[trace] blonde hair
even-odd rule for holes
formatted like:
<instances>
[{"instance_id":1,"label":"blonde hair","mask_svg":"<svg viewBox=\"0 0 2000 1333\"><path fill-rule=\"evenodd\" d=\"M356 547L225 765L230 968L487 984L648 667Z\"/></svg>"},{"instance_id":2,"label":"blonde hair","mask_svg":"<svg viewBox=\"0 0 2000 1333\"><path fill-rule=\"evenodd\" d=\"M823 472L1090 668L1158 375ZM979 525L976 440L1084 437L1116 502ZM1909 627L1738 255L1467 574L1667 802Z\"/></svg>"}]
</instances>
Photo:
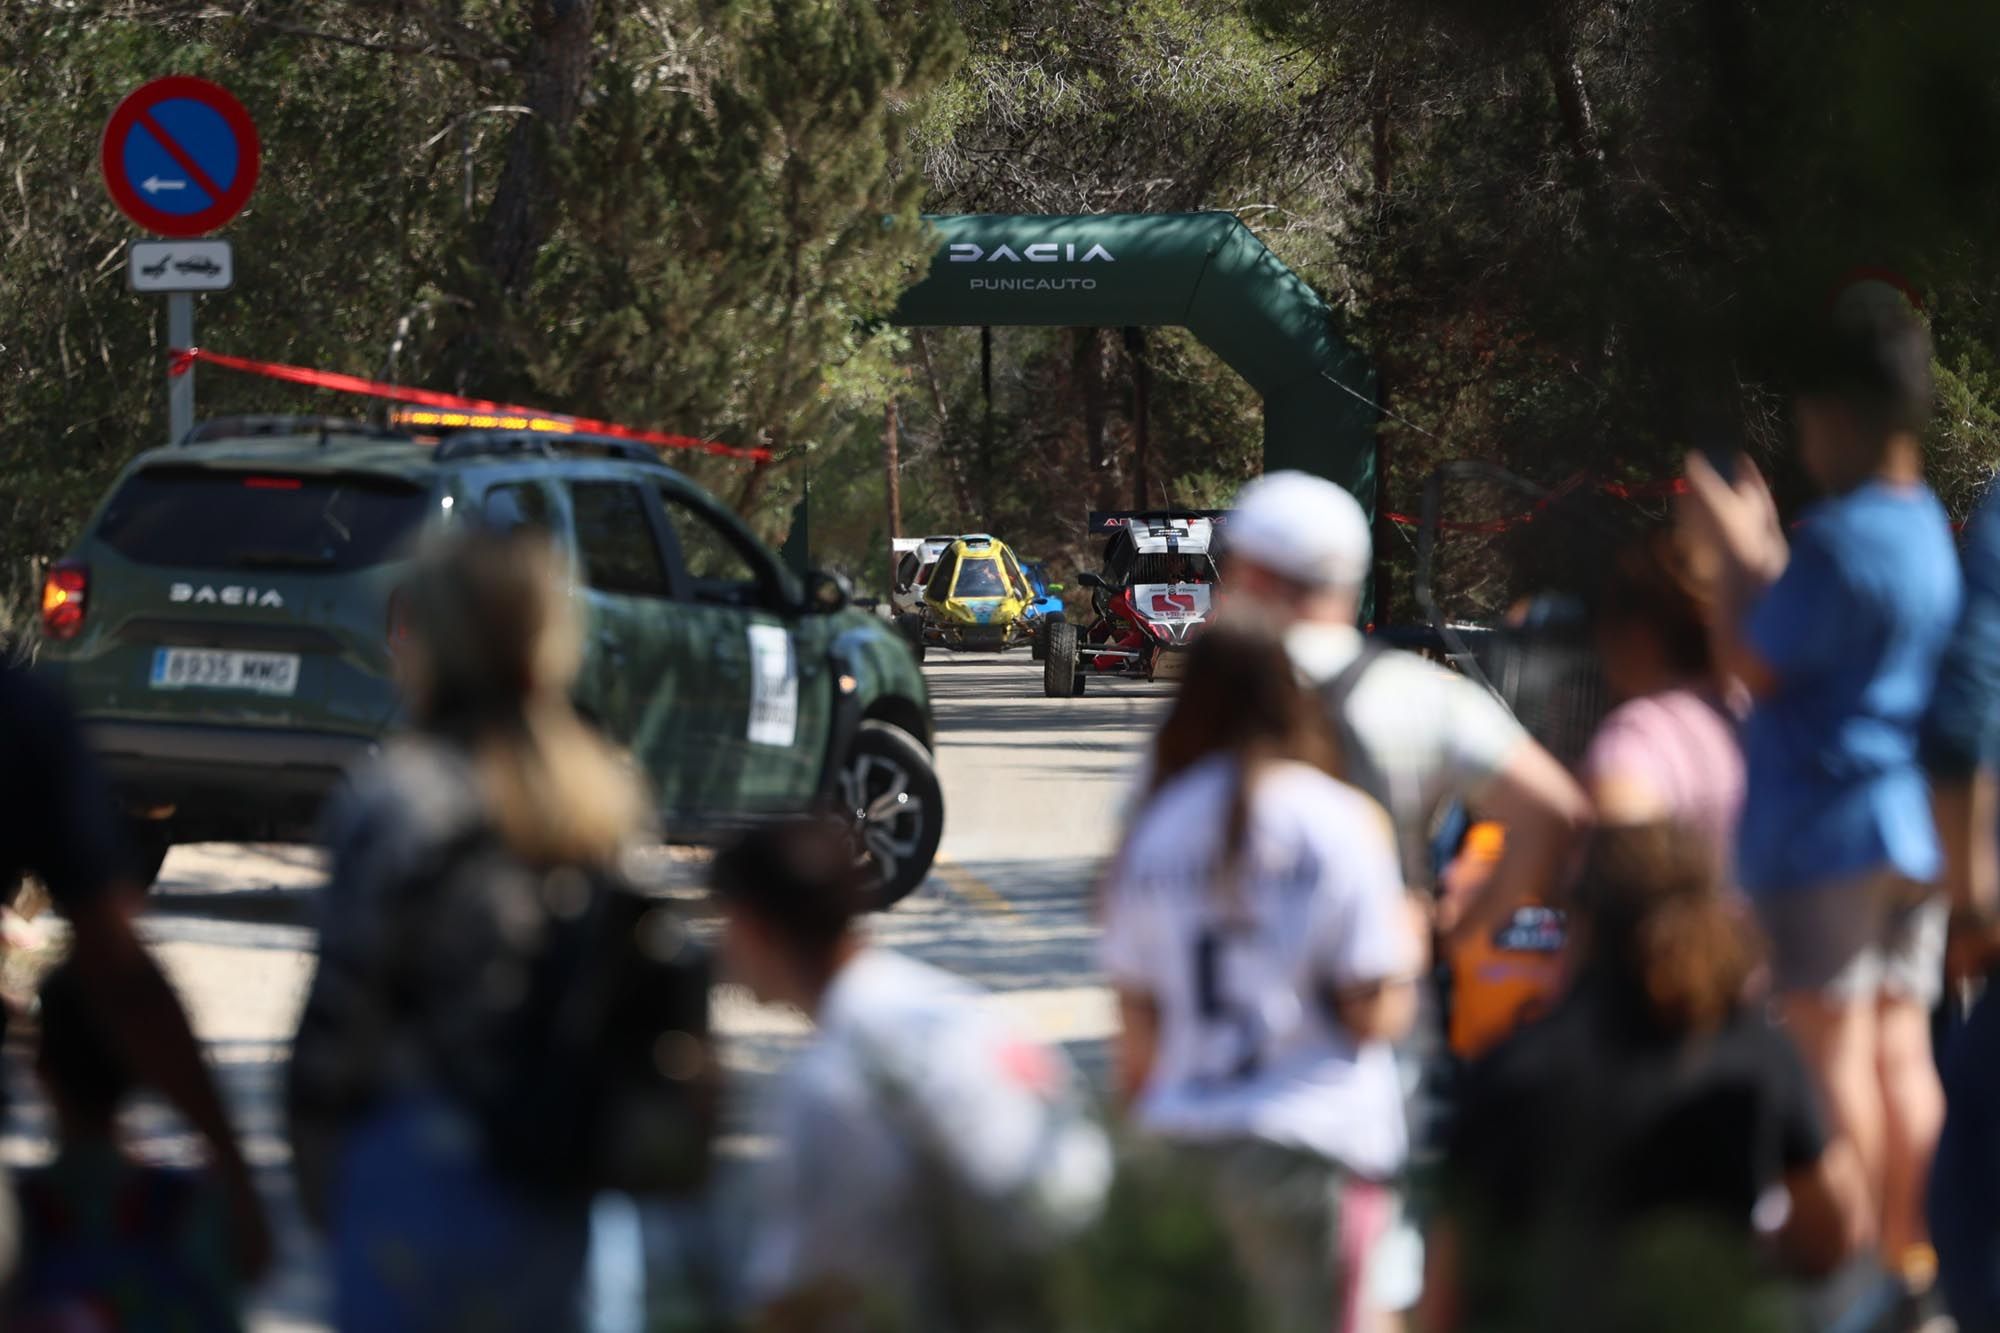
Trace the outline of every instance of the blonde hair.
<instances>
[{"instance_id":1,"label":"blonde hair","mask_svg":"<svg viewBox=\"0 0 2000 1333\"><path fill-rule=\"evenodd\" d=\"M401 636L397 658L412 719L420 729L462 746L470 755L485 807L496 831L515 855L533 864L608 864L649 824L648 803L629 760L583 722L568 697L581 659L581 635L557 552L546 536L526 529L504 534L475 529L443 532L421 547L410 576L398 591Z\"/></svg>"}]
</instances>

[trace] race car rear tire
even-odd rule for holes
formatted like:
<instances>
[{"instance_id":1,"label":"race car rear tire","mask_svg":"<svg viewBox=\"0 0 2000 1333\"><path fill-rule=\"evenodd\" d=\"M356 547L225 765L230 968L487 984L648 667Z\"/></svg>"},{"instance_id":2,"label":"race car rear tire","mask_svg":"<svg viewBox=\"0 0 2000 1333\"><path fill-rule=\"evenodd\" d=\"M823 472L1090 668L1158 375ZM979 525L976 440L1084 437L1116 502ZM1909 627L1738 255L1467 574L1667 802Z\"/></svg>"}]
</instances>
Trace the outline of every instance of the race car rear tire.
<instances>
[{"instance_id":1,"label":"race car rear tire","mask_svg":"<svg viewBox=\"0 0 2000 1333\"><path fill-rule=\"evenodd\" d=\"M836 790L840 816L849 822L872 874L865 904L870 911L884 911L920 887L932 866L941 840L945 813L942 792L931 755L911 733L882 720L867 720L859 726L839 772Z\"/></svg>"},{"instance_id":2,"label":"race car rear tire","mask_svg":"<svg viewBox=\"0 0 2000 1333\"><path fill-rule=\"evenodd\" d=\"M916 660L920 663L925 660L925 644L921 616L911 613L903 613L896 616L896 626L909 644Z\"/></svg>"},{"instance_id":3,"label":"race car rear tire","mask_svg":"<svg viewBox=\"0 0 2000 1333\"><path fill-rule=\"evenodd\" d=\"M1076 626L1062 620L1051 621L1045 628L1046 638L1043 658L1045 695L1052 698L1066 698L1082 692L1082 682L1078 667L1079 650Z\"/></svg>"}]
</instances>

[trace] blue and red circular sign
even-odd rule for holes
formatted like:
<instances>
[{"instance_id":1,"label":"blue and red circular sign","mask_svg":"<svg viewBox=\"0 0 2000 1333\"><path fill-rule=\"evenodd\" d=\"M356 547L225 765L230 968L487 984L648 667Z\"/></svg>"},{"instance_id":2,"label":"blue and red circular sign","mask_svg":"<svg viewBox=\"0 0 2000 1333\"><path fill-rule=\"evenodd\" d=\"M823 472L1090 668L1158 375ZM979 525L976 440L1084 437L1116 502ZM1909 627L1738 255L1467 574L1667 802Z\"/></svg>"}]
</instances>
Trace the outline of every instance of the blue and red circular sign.
<instances>
[{"instance_id":1,"label":"blue and red circular sign","mask_svg":"<svg viewBox=\"0 0 2000 1333\"><path fill-rule=\"evenodd\" d=\"M260 141L249 113L235 97L216 84L191 76L171 76L153 80L127 96L112 113L101 140L101 167L111 197L130 220L153 232L175 238L200 236L223 225L242 209L255 187L260 167Z\"/></svg>"}]
</instances>

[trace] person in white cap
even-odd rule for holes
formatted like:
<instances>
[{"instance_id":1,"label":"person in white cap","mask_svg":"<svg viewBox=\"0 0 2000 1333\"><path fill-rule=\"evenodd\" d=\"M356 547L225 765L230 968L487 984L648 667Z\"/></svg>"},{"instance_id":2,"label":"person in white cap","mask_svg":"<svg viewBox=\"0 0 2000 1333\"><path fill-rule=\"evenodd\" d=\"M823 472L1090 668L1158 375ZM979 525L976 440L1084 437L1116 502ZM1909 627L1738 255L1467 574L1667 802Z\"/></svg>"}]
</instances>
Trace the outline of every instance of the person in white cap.
<instances>
[{"instance_id":1,"label":"person in white cap","mask_svg":"<svg viewBox=\"0 0 2000 1333\"><path fill-rule=\"evenodd\" d=\"M1428 910L1436 877L1429 844L1444 812L1453 802L1507 829L1503 856L1473 903L1456 912L1440 902L1439 924L1454 941L1498 925L1512 906L1556 881L1590 819L1590 806L1580 785L1487 690L1412 653L1385 649L1367 640L1357 627L1360 594L1371 568L1372 544L1368 520L1355 498L1331 481L1292 470L1256 478L1243 488L1222 530L1223 580L1228 605L1282 625L1292 663L1317 690L1340 745L1343 775L1388 810L1413 907ZM1369 1299L1394 1328L1422 1295L1423 1244L1412 1220L1404 1217L1378 1250L1368 1272ZM1423 1137L1422 1105L1414 1098L1422 1062L1413 1049L1403 1051L1413 1137Z\"/></svg>"},{"instance_id":2,"label":"person in white cap","mask_svg":"<svg viewBox=\"0 0 2000 1333\"><path fill-rule=\"evenodd\" d=\"M1433 885L1430 839L1441 812L1454 800L1508 830L1504 853L1477 904L1462 920L1443 923L1455 933L1477 931L1531 892L1551 887L1589 819L1589 803L1577 782L1488 691L1413 654L1373 647L1357 628L1360 593L1371 567L1372 547L1368 519L1352 495L1329 480L1292 470L1259 477L1244 487L1222 531L1225 587L1229 600L1283 623L1293 664L1319 688L1343 747L1347 777L1386 807L1395 827L1406 884L1415 892Z\"/></svg>"}]
</instances>

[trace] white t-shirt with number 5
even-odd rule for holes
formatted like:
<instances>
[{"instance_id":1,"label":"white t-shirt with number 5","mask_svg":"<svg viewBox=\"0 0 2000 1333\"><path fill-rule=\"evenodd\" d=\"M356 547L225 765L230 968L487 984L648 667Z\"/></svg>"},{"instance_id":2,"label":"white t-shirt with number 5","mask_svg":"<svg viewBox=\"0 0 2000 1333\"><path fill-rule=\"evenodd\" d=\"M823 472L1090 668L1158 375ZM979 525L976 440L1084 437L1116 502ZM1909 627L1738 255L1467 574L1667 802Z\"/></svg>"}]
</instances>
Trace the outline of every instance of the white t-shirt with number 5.
<instances>
[{"instance_id":1,"label":"white t-shirt with number 5","mask_svg":"<svg viewBox=\"0 0 2000 1333\"><path fill-rule=\"evenodd\" d=\"M1149 994L1159 1009L1159 1042L1153 1069L1135 1112L1143 1129L1162 1138L1187 1141L1258 1139L1322 1156L1368 1178L1385 1179L1401 1167L1408 1147L1404 1099L1390 1045L1356 1043L1334 1018L1327 993L1411 973L1416 947L1406 912L1392 829L1381 807L1365 795L1301 763L1274 764L1261 770L1252 794L1245 853L1232 886L1220 882L1219 868L1237 766L1232 758L1208 758L1170 783L1144 808L1106 886L1102 959L1113 985Z\"/></svg>"}]
</instances>

